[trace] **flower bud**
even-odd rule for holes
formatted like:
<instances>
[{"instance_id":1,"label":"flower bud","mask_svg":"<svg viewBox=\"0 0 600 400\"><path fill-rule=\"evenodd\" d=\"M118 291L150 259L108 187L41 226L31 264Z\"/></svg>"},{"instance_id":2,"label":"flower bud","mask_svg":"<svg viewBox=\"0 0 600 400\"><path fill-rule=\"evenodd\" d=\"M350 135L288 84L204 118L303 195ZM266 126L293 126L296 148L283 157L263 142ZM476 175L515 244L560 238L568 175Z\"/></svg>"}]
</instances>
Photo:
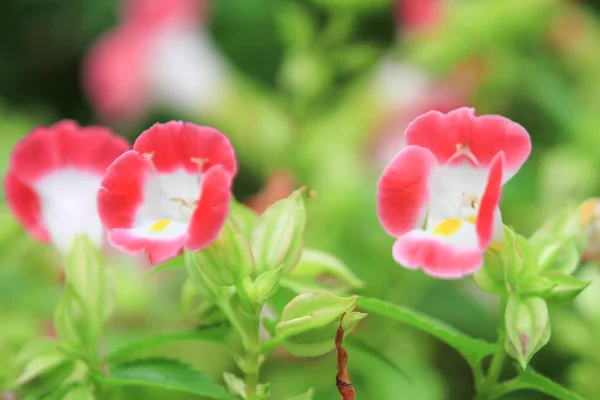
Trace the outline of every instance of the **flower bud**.
<instances>
[{"instance_id":1,"label":"flower bud","mask_svg":"<svg viewBox=\"0 0 600 400\"><path fill-rule=\"evenodd\" d=\"M549 302L564 306L571 304L576 297L585 289L590 285L591 281L583 281L566 274L559 272L549 272L544 275L546 279L552 282L554 285L552 289L545 298Z\"/></svg>"},{"instance_id":2,"label":"flower bud","mask_svg":"<svg viewBox=\"0 0 600 400\"><path fill-rule=\"evenodd\" d=\"M98 331L111 315L114 305L114 291L111 272L104 257L86 235L78 235L74 240L66 259L65 269L67 283L71 288L79 301L78 307L82 308L81 312L85 314L89 321L89 329Z\"/></svg>"},{"instance_id":3,"label":"flower bud","mask_svg":"<svg viewBox=\"0 0 600 400\"><path fill-rule=\"evenodd\" d=\"M301 357L313 357L322 355L334 349L335 347L335 338L338 327L340 327L340 320L335 320L324 326L287 338L284 343L284 347L293 355ZM344 332L344 337L352 333L357 325L368 314L357 312L351 312L344 315L341 325Z\"/></svg>"},{"instance_id":4,"label":"flower bud","mask_svg":"<svg viewBox=\"0 0 600 400\"><path fill-rule=\"evenodd\" d=\"M301 256L306 218L306 212L304 198L307 194L307 189L303 188L294 192L288 197L277 202L268 208L258 221L251 238L253 252L255 256L257 271L262 272L282 267L284 273L290 272L297 264Z\"/></svg>"},{"instance_id":5,"label":"flower bud","mask_svg":"<svg viewBox=\"0 0 600 400\"><path fill-rule=\"evenodd\" d=\"M356 325L366 314L351 312L354 308L358 297L341 297L322 291L315 291L302 294L293 299L284 309L281 316L281 321L276 327L276 336L285 339L284 345L292 354L300 356L313 356L323 354L334 348L335 343L334 339L336 331L340 324L341 317L345 314L342 326L349 334Z\"/></svg>"},{"instance_id":6,"label":"flower bud","mask_svg":"<svg viewBox=\"0 0 600 400\"><path fill-rule=\"evenodd\" d=\"M516 294L511 294L508 300L505 312L505 322L507 334L507 350L514 348L510 353L521 365L525 369L532 356L549 341L550 329L547 306L545 301L541 298L537 297L524 298Z\"/></svg>"},{"instance_id":7,"label":"flower bud","mask_svg":"<svg viewBox=\"0 0 600 400\"><path fill-rule=\"evenodd\" d=\"M261 303L272 296L276 292L279 287L279 282L281 274L281 269L276 269L274 270L267 271L258 276L254 282L255 294L255 301Z\"/></svg>"},{"instance_id":8,"label":"flower bud","mask_svg":"<svg viewBox=\"0 0 600 400\"><path fill-rule=\"evenodd\" d=\"M231 203L231 210L229 215L229 219L236 227L239 232L249 239L258 219L258 215L251 209L242 204L241 204L236 201L234 199Z\"/></svg>"},{"instance_id":9,"label":"flower bud","mask_svg":"<svg viewBox=\"0 0 600 400\"><path fill-rule=\"evenodd\" d=\"M251 274L254 268L254 263L251 249L247 238L237 231L233 223L227 222L224 226L220 235L210 246L201 251L194 253L195 260L198 266L201 270L212 283L219 286L233 286L247 276Z\"/></svg>"},{"instance_id":10,"label":"flower bud","mask_svg":"<svg viewBox=\"0 0 600 400\"><path fill-rule=\"evenodd\" d=\"M290 274L282 278L282 285L297 293L303 293L314 290L326 290L336 293L343 292L349 289L361 287L363 284L342 262L333 256L324 252L316 250L304 249L298 264Z\"/></svg>"}]
</instances>

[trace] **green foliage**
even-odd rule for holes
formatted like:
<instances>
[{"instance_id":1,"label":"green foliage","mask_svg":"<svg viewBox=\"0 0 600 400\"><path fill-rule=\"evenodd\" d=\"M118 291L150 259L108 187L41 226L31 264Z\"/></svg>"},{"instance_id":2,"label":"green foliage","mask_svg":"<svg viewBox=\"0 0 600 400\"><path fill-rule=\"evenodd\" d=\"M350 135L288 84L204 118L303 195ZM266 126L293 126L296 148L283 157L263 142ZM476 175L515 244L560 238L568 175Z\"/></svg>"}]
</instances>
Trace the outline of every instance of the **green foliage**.
<instances>
[{"instance_id":1,"label":"green foliage","mask_svg":"<svg viewBox=\"0 0 600 400\"><path fill-rule=\"evenodd\" d=\"M486 356L492 353L496 347L481 340L471 338L457 331L443 322L404 307L386 302L381 300L361 297L357 304L360 309L368 312L373 315L376 315L404 323L429 334L444 342L456 350L471 363L478 363Z\"/></svg>"},{"instance_id":2,"label":"green foliage","mask_svg":"<svg viewBox=\"0 0 600 400\"><path fill-rule=\"evenodd\" d=\"M232 400L236 398L226 392L224 388L199 372L184 364L175 360L163 359L145 359L110 366L111 377L107 378L96 378L110 386L146 386L190 393L214 399Z\"/></svg>"}]
</instances>

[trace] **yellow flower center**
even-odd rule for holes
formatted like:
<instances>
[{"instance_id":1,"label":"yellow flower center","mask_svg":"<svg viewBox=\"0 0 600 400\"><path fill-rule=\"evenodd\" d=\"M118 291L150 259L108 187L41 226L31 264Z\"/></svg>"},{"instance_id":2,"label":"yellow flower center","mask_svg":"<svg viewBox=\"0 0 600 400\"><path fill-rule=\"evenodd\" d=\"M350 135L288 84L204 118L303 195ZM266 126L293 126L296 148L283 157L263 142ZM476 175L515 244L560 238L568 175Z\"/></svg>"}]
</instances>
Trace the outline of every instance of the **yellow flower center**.
<instances>
[{"instance_id":1,"label":"yellow flower center","mask_svg":"<svg viewBox=\"0 0 600 400\"><path fill-rule=\"evenodd\" d=\"M448 237L457 232L460 228L462 224L462 220L455 218L450 218L443 221L437 226L435 228L433 232L435 234Z\"/></svg>"},{"instance_id":2,"label":"yellow flower center","mask_svg":"<svg viewBox=\"0 0 600 400\"><path fill-rule=\"evenodd\" d=\"M153 224L150 229L151 232L160 232L164 230L171 222L172 221L168 220L164 219L166 220L161 220Z\"/></svg>"},{"instance_id":3,"label":"yellow flower center","mask_svg":"<svg viewBox=\"0 0 600 400\"><path fill-rule=\"evenodd\" d=\"M467 221L472 224L476 224L477 217L476 216L473 216L466 218L466 222Z\"/></svg>"}]
</instances>

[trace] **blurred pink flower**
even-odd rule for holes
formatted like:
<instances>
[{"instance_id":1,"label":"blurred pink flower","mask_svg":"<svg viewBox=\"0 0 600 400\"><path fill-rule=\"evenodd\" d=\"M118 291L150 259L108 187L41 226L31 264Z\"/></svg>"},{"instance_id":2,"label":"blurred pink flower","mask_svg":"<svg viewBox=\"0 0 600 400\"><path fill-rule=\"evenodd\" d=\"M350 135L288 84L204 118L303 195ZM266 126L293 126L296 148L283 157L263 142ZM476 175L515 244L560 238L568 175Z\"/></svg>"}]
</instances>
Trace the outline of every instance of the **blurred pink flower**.
<instances>
[{"instance_id":1,"label":"blurred pink flower","mask_svg":"<svg viewBox=\"0 0 600 400\"><path fill-rule=\"evenodd\" d=\"M121 23L97 42L90 51L83 68L84 89L97 114L104 120L136 120L145 114L150 106L156 105L166 107L182 113L194 115L199 112L208 111L219 102L224 90L226 78L226 64L213 46L202 26L206 10L206 2L198 0L130 0L124 2Z\"/></svg>"},{"instance_id":2,"label":"blurred pink flower","mask_svg":"<svg viewBox=\"0 0 600 400\"><path fill-rule=\"evenodd\" d=\"M396 22L402 32L408 33L428 31L439 23L443 16L444 0L397 0L395 6L395 12Z\"/></svg>"},{"instance_id":3,"label":"blurred pink flower","mask_svg":"<svg viewBox=\"0 0 600 400\"><path fill-rule=\"evenodd\" d=\"M62 121L50 127L38 127L16 145L11 155L9 169L4 181L7 203L16 217L32 237L43 242L52 242L59 251L66 255L76 235L85 234L99 247L104 243L105 235L96 206L96 195L106 169L116 158L129 149L130 145L122 138L115 135L107 128L98 126L80 127L77 123L70 121Z\"/></svg>"}]
</instances>

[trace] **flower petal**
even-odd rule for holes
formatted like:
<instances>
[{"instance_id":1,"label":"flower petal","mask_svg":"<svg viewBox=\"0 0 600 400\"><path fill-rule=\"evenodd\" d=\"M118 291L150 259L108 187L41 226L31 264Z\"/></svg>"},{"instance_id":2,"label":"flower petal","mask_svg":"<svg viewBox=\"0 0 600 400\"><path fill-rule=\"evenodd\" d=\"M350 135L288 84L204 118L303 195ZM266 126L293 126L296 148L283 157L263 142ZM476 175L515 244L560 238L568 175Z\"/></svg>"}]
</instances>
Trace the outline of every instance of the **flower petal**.
<instances>
[{"instance_id":1,"label":"flower petal","mask_svg":"<svg viewBox=\"0 0 600 400\"><path fill-rule=\"evenodd\" d=\"M447 114L431 111L417 118L407 129L406 136L408 145L416 145L430 149L434 153L441 164L455 162L464 159L475 161L477 166L485 168L489 167L495 155L501 151L505 152L505 167L509 173L505 175L505 181L513 176L527 159L531 150L531 141L528 133L521 125L499 115L490 115L476 116L473 108L460 108Z\"/></svg>"},{"instance_id":2,"label":"flower petal","mask_svg":"<svg viewBox=\"0 0 600 400\"><path fill-rule=\"evenodd\" d=\"M407 145L413 145L423 147L429 150L433 153L440 164L446 164L457 152L457 145L467 143L469 138L470 124L474 116L475 109L469 108L460 108L446 114L436 111L430 111L416 118L408 127L405 134Z\"/></svg>"},{"instance_id":3,"label":"flower petal","mask_svg":"<svg viewBox=\"0 0 600 400\"><path fill-rule=\"evenodd\" d=\"M126 140L113 134L108 128L97 126L81 127L73 121L63 120L50 127L38 127L16 145L11 155L10 164L10 169L21 181L32 184L59 168L69 168L96 173L102 175L113 160L130 148Z\"/></svg>"},{"instance_id":4,"label":"flower petal","mask_svg":"<svg viewBox=\"0 0 600 400\"><path fill-rule=\"evenodd\" d=\"M202 172L205 172L215 165L222 165L233 177L236 173L237 165L233 148L227 137L216 129L180 121L172 121L163 124L157 123L140 135L134 145L134 149L141 154L152 154L152 161L157 171L161 173L170 173L182 168L191 173L198 172L200 167Z\"/></svg>"},{"instance_id":5,"label":"flower petal","mask_svg":"<svg viewBox=\"0 0 600 400\"><path fill-rule=\"evenodd\" d=\"M472 273L481 267L483 260L482 252L479 248L474 225L465 221L461 221L459 227L443 233L435 233L431 231L414 230L400 237L393 246L393 255L395 260L406 267L412 269L420 267L428 274L436 277L449 279L456 278Z\"/></svg>"},{"instance_id":6,"label":"flower petal","mask_svg":"<svg viewBox=\"0 0 600 400\"><path fill-rule=\"evenodd\" d=\"M185 247L192 251L198 251L210 245L218 236L224 224L229 211L231 194L231 186L232 176L223 166L217 165L208 170L202 177L202 182L201 197L193 214L188 230L188 239Z\"/></svg>"},{"instance_id":7,"label":"flower petal","mask_svg":"<svg viewBox=\"0 0 600 400\"><path fill-rule=\"evenodd\" d=\"M41 207L39 198L34 189L18 179L14 173L9 172L6 176L4 186L8 205L18 220L25 228L29 234L37 240L44 242L50 242L50 237L47 228L45 227L41 218Z\"/></svg>"},{"instance_id":8,"label":"flower petal","mask_svg":"<svg viewBox=\"0 0 600 400\"><path fill-rule=\"evenodd\" d=\"M138 210L143 206L145 183L153 172L151 163L135 151L131 150L119 157L107 170L98 193L98 209L101 220L107 230L119 228L129 228L133 227Z\"/></svg>"},{"instance_id":9,"label":"flower petal","mask_svg":"<svg viewBox=\"0 0 600 400\"><path fill-rule=\"evenodd\" d=\"M378 183L377 200L377 212L382 225L388 234L397 237L423 224L429 198L428 179L430 172L436 164L435 157L429 150L414 146L408 146L399 152L396 156L388 165L384 171Z\"/></svg>"},{"instance_id":10,"label":"flower petal","mask_svg":"<svg viewBox=\"0 0 600 400\"><path fill-rule=\"evenodd\" d=\"M503 152L499 152L494 158L491 165L486 187L482 197L477 217L476 228L477 234L479 238L479 247L483 250L487 247L498 231L498 224L502 224L499 220L497 211L501 196L504 164L505 160Z\"/></svg>"},{"instance_id":11,"label":"flower petal","mask_svg":"<svg viewBox=\"0 0 600 400\"><path fill-rule=\"evenodd\" d=\"M148 79L148 62L150 51L149 33L145 27L129 24L120 27L110 32L96 43L88 55L83 66L83 77L84 89L96 112L103 118L111 120L128 119L135 119L144 113L150 101Z\"/></svg>"},{"instance_id":12,"label":"flower petal","mask_svg":"<svg viewBox=\"0 0 600 400\"><path fill-rule=\"evenodd\" d=\"M151 265L157 265L181 254L187 235L186 231L187 227L186 223L179 222L168 220L160 220L148 224L144 226L130 229L115 229L109 232L109 240L113 246L128 252L133 253L144 251L148 253L149 258Z\"/></svg>"}]
</instances>

